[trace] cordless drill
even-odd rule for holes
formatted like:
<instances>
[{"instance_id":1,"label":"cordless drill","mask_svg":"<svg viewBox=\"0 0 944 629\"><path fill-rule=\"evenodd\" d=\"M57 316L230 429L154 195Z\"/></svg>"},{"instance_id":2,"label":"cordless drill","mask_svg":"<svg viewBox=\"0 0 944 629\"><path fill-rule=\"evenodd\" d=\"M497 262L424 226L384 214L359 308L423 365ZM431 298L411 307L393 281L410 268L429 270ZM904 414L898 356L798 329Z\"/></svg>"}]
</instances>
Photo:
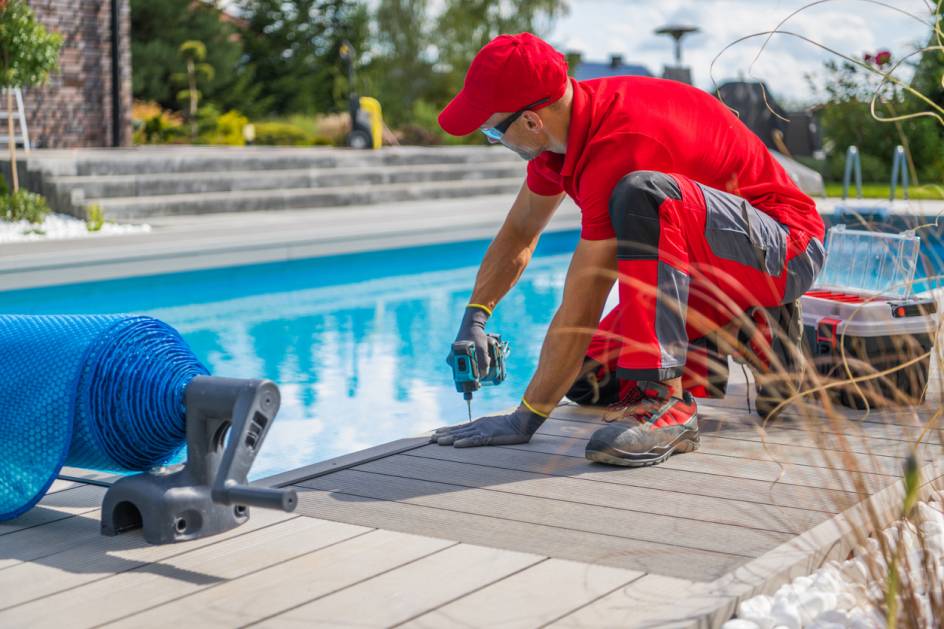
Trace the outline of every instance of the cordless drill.
<instances>
[{"instance_id":1,"label":"cordless drill","mask_svg":"<svg viewBox=\"0 0 944 629\"><path fill-rule=\"evenodd\" d=\"M487 374L480 374L474 342L469 340L457 341L453 343L449 360L452 369L456 390L463 394L463 398L467 401L469 419L471 422L471 403L473 392L479 390L484 385L497 385L504 381L506 374L505 359L510 351L509 344L502 341L499 335L487 334L489 368Z\"/></svg>"}]
</instances>

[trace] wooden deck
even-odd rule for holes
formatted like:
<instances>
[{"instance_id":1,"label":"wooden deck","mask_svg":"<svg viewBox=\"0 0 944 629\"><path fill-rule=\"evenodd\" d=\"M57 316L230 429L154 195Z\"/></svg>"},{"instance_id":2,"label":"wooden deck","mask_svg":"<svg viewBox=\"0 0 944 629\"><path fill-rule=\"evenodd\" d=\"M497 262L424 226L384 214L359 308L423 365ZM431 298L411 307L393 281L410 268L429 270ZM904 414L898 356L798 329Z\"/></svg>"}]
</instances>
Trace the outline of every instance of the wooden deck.
<instances>
[{"instance_id":1,"label":"wooden deck","mask_svg":"<svg viewBox=\"0 0 944 629\"><path fill-rule=\"evenodd\" d=\"M248 524L221 536L176 545L149 546L136 531L113 539L99 535L98 510L104 487L60 479L38 507L15 521L0 523L0 627L170 626L479 626L500 627L715 626L730 616L738 599L766 590L848 552L867 500L889 521L900 503L899 479L903 461L937 403L912 411L846 413L854 420L840 430L826 424L806 431L797 418L786 417L763 431L745 410L742 383L724 400L700 404L703 434L700 449L655 467L624 470L586 462L582 449L599 420L588 411L562 405L528 445L460 450L407 439L271 478L269 483L296 486L301 504L293 515L255 509ZM924 480L940 482L941 432L932 431L922 452ZM868 471L860 475L849 471L858 465Z\"/></svg>"}]
</instances>

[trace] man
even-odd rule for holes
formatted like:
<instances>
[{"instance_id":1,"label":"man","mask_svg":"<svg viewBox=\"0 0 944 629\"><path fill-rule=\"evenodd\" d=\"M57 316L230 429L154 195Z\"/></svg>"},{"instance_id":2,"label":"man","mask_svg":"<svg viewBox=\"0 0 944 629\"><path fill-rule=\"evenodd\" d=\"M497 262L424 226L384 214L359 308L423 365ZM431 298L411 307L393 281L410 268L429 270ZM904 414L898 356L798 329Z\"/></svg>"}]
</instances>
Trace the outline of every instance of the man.
<instances>
[{"instance_id":1,"label":"man","mask_svg":"<svg viewBox=\"0 0 944 629\"><path fill-rule=\"evenodd\" d=\"M628 466L649 465L698 446L697 406L682 377L703 369L705 360L688 360L700 340L746 315L762 327L798 330L797 298L811 286L823 263L823 224L811 199L801 192L764 146L721 102L701 90L673 81L639 77L616 77L579 82L569 78L563 56L533 34L497 36L476 55L466 76L463 88L438 117L442 129L456 136L478 131L528 160L527 179L484 257L457 338L475 341L481 369L488 368L484 327L494 308L521 275L543 230L566 192L582 211L581 237L568 270L562 302L551 323L535 373L517 410L436 431L431 441L457 447L526 443L577 379L590 343L584 374L614 369L621 386L604 419L612 423L597 430L586 446L590 460ZM790 361L790 343L774 342L775 354L752 365L767 372ZM618 276L620 305L593 334L614 281Z\"/></svg>"}]
</instances>

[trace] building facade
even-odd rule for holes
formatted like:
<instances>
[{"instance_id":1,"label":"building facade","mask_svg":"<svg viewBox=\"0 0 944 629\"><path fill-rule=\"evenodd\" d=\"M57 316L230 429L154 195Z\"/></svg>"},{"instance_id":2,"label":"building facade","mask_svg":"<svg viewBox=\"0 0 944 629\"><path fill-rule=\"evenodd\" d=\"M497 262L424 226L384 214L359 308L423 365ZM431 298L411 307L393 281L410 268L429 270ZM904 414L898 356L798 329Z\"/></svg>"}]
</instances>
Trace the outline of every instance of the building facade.
<instances>
[{"instance_id":1,"label":"building facade","mask_svg":"<svg viewBox=\"0 0 944 629\"><path fill-rule=\"evenodd\" d=\"M59 33L63 39L59 72L52 74L44 86L23 89L24 106L31 143L37 148L64 148L110 146L127 146L131 144L131 112L132 98L129 0L28 0L28 4L47 29Z\"/></svg>"}]
</instances>

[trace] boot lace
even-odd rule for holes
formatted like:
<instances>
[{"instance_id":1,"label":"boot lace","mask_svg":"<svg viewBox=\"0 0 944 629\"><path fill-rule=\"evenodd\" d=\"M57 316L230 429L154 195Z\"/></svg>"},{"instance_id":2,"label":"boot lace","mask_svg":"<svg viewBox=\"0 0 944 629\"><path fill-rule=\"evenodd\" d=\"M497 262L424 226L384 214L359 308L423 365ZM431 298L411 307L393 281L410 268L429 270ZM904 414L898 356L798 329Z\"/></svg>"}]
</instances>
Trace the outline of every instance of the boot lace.
<instances>
[{"instance_id":1,"label":"boot lace","mask_svg":"<svg viewBox=\"0 0 944 629\"><path fill-rule=\"evenodd\" d=\"M612 422L631 417L642 423L648 422L654 413L661 407L665 400L659 398L656 391L644 390L638 387L633 387L618 401L608 406L604 418L604 422Z\"/></svg>"}]
</instances>

